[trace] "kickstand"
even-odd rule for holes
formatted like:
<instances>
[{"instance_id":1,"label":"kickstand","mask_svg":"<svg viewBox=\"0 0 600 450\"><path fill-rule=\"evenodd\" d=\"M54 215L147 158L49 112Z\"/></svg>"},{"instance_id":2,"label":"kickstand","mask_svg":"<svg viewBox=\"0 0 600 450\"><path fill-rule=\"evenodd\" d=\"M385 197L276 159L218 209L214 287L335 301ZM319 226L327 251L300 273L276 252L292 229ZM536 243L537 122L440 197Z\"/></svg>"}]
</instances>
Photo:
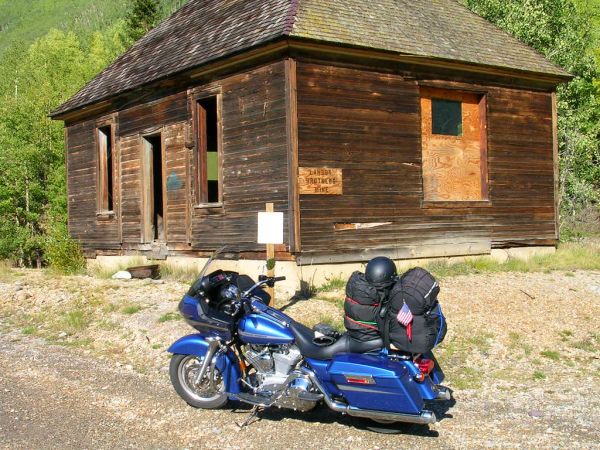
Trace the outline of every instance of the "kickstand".
<instances>
[{"instance_id":1,"label":"kickstand","mask_svg":"<svg viewBox=\"0 0 600 450\"><path fill-rule=\"evenodd\" d=\"M241 424L240 424L236 422L236 425L241 429L242 429L252 424L254 419L261 420L257 418L258 412L260 407L258 406L254 406L247 419Z\"/></svg>"}]
</instances>

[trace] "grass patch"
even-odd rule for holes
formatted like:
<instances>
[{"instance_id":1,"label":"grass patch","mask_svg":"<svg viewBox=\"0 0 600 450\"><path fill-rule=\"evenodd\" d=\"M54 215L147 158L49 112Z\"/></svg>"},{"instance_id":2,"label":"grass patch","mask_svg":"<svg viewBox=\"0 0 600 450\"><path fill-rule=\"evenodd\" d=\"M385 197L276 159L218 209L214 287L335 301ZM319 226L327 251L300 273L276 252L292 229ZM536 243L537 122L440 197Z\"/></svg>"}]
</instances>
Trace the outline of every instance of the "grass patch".
<instances>
[{"instance_id":1,"label":"grass patch","mask_svg":"<svg viewBox=\"0 0 600 450\"><path fill-rule=\"evenodd\" d=\"M13 280L15 277L15 275L12 269L12 264L8 261L4 260L0 260L0 282L5 282Z\"/></svg>"},{"instance_id":2,"label":"grass patch","mask_svg":"<svg viewBox=\"0 0 600 450\"><path fill-rule=\"evenodd\" d=\"M26 326L26 327L22 329L22 334L29 335L35 335L37 332L37 327L33 326Z\"/></svg>"},{"instance_id":3,"label":"grass patch","mask_svg":"<svg viewBox=\"0 0 600 450\"><path fill-rule=\"evenodd\" d=\"M101 279L111 279L114 274L120 271L126 270L129 267L139 266L148 264L148 262L145 258L141 257L137 257L128 260L127 262L115 263L108 264L94 263L88 265L87 273L91 276Z\"/></svg>"},{"instance_id":4,"label":"grass patch","mask_svg":"<svg viewBox=\"0 0 600 450\"><path fill-rule=\"evenodd\" d=\"M465 340L467 347L474 348L484 355L488 355L489 351L491 347L491 341L494 337L494 335L490 333L483 333L478 335L472 336Z\"/></svg>"},{"instance_id":5,"label":"grass patch","mask_svg":"<svg viewBox=\"0 0 600 450\"><path fill-rule=\"evenodd\" d=\"M170 264L167 262L160 265L160 269L161 279L176 281L188 284L190 284L196 280L200 272L200 270L197 266L187 265L186 266Z\"/></svg>"},{"instance_id":6,"label":"grass patch","mask_svg":"<svg viewBox=\"0 0 600 450\"><path fill-rule=\"evenodd\" d=\"M550 359L554 361L559 361L560 359L560 355L558 352L549 350L545 350L545 351L540 352L540 355L546 358Z\"/></svg>"},{"instance_id":7,"label":"grass patch","mask_svg":"<svg viewBox=\"0 0 600 450\"><path fill-rule=\"evenodd\" d=\"M572 347L581 350L592 353L596 352L597 350L595 344L598 342L594 342L595 340L593 336L588 337L588 338L572 343Z\"/></svg>"},{"instance_id":8,"label":"grass patch","mask_svg":"<svg viewBox=\"0 0 600 450\"><path fill-rule=\"evenodd\" d=\"M465 367L459 371L456 371L453 375L451 379L452 386L458 389L476 389L481 387L482 381L482 373L474 368L469 367Z\"/></svg>"},{"instance_id":9,"label":"grass patch","mask_svg":"<svg viewBox=\"0 0 600 450\"><path fill-rule=\"evenodd\" d=\"M560 244L555 254L534 256L527 261L513 258L504 263L498 262L488 257L476 258L456 263L450 263L444 260L430 263L425 267L436 276L440 278L481 273L518 272L543 272L548 273L552 271L595 270L600 270L600 251L592 246L573 243Z\"/></svg>"},{"instance_id":10,"label":"grass patch","mask_svg":"<svg viewBox=\"0 0 600 450\"><path fill-rule=\"evenodd\" d=\"M90 322L85 311L79 309L64 313L62 317L61 323L66 332L70 334L74 334L83 330L87 328Z\"/></svg>"},{"instance_id":11,"label":"grass patch","mask_svg":"<svg viewBox=\"0 0 600 450\"><path fill-rule=\"evenodd\" d=\"M164 346L161 344L153 344L151 347L152 349L157 350L162 348Z\"/></svg>"},{"instance_id":12,"label":"grass patch","mask_svg":"<svg viewBox=\"0 0 600 450\"><path fill-rule=\"evenodd\" d=\"M178 313L173 312L169 312L161 316L158 320L159 323L163 323L171 321L181 320L182 318L180 314Z\"/></svg>"},{"instance_id":13,"label":"grass patch","mask_svg":"<svg viewBox=\"0 0 600 450\"><path fill-rule=\"evenodd\" d=\"M319 292L327 292L342 289L344 289L346 285L347 281L344 279L340 277L333 277L335 278L328 279L326 283L325 283L316 290Z\"/></svg>"},{"instance_id":14,"label":"grass patch","mask_svg":"<svg viewBox=\"0 0 600 450\"><path fill-rule=\"evenodd\" d=\"M128 305L121 308L121 311L123 314L132 315L137 313L143 309L140 305Z\"/></svg>"},{"instance_id":15,"label":"grass patch","mask_svg":"<svg viewBox=\"0 0 600 450\"><path fill-rule=\"evenodd\" d=\"M533 374L533 379L536 380L545 380L547 377L545 373L541 371L535 371Z\"/></svg>"}]
</instances>

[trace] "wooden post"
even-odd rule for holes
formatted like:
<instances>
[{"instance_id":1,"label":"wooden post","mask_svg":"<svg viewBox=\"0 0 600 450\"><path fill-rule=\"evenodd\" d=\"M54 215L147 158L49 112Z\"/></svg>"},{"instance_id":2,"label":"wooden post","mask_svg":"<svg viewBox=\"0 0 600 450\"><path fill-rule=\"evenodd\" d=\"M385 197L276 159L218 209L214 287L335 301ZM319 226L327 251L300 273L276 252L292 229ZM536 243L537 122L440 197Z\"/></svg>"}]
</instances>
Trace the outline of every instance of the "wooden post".
<instances>
[{"instance_id":1,"label":"wooden post","mask_svg":"<svg viewBox=\"0 0 600 450\"><path fill-rule=\"evenodd\" d=\"M275 249L274 244L266 244L266 254L267 266L270 260L274 260L275 256ZM274 288L267 287L267 292L271 298L270 303L271 307L275 305L275 292ZM266 213L274 213L274 203L266 203ZM275 274L274 267L268 268L267 273L267 277L274 277Z\"/></svg>"}]
</instances>

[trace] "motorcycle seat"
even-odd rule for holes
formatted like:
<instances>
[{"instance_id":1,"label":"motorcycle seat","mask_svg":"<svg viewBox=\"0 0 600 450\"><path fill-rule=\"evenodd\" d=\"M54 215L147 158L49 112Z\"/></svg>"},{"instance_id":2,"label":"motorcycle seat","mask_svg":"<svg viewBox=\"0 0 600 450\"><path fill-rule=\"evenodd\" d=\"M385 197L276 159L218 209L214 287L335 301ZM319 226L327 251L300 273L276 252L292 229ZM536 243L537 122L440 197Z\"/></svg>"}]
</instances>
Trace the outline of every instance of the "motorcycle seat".
<instances>
[{"instance_id":1,"label":"motorcycle seat","mask_svg":"<svg viewBox=\"0 0 600 450\"><path fill-rule=\"evenodd\" d=\"M383 340L379 339L364 342L353 339L345 333L335 342L327 346L319 346L313 343L314 335L315 331L293 320L290 324L290 329L295 338L296 344L304 357L320 360L327 360L332 359L335 355L345 353L366 353L381 350L384 346Z\"/></svg>"}]
</instances>

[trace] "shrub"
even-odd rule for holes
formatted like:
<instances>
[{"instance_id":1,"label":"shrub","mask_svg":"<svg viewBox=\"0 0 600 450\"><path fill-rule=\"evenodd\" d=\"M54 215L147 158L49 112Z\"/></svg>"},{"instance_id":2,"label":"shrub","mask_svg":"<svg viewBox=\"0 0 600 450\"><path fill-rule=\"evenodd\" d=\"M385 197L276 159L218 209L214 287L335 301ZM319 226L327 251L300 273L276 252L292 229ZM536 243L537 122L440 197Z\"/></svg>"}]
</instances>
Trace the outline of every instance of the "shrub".
<instances>
[{"instance_id":1,"label":"shrub","mask_svg":"<svg viewBox=\"0 0 600 450\"><path fill-rule=\"evenodd\" d=\"M45 251L45 256L50 267L60 273L67 275L83 273L86 265L86 261L78 242L71 238L67 230L65 225L61 224L53 226L50 230L46 240Z\"/></svg>"}]
</instances>

